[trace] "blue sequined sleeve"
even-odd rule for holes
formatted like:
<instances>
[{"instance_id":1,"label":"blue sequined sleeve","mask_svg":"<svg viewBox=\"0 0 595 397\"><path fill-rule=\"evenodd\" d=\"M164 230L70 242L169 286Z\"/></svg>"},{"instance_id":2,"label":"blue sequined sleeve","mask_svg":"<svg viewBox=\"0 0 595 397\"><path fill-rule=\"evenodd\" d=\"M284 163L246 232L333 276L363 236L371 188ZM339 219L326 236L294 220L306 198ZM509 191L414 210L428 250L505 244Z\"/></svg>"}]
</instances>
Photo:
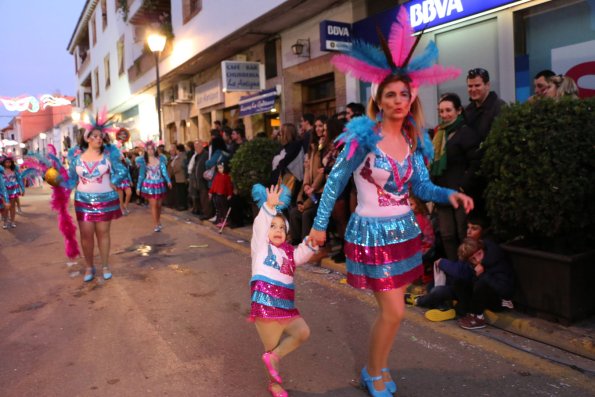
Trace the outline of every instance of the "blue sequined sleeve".
<instances>
[{"instance_id":1,"label":"blue sequined sleeve","mask_svg":"<svg viewBox=\"0 0 595 397\"><path fill-rule=\"evenodd\" d=\"M347 160L347 155L349 152L349 145L346 145L339 155L327 179L313 225L314 230L324 231L327 228L330 216L336 201L336 200L343 191L347 184L352 174L366 157L367 153L360 145L351 158Z\"/></svg>"},{"instance_id":2,"label":"blue sequined sleeve","mask_svg":"<svg viewBox=\"0 0 595 397\"><path fill-rule=\"evenodd\" d=\"M139 173L136 190L140 190L143 183L146 177L146 165L144 157L138 156L135 161L137 166L139 169Z\"/></svg>"},{"instance_id":3,"label":"blue sequined sleeve","mask_svg":"<svg viewBox=\"0 0 595 397\"><path fill-rule=\"evenodd\" d=\"M111 166L111 174L110 178L112 185L119 186L127 175L127 169L120 160L122 156L119 150L113 145L105 145L105 151L109 158Z\"/></svg>"},{"instance_id":4,"label":"blue sequined sleeve","mask_svg":"<svg viewBox=\"0 0 595 397\"><path fill-rule=\"evenodd\" d=\"M171 180L168 173L167 168L167 159L165 156L161 155L160 156L160 169L162 176L166 182L167 184L171 184Z\"/></svg>"},{"instance_id":5,"label":"blue sequined sleeve","mask_svg":"<svg viewBox=\"0 0 595 397\"><path fill-rule=\"evenodd\" d=\"M414 195L424 201L431 201L439 203L448 204L449 202L448 197L455 192L454 190L441 187L434 185L430 180L428 171L421 153L416 151L413 156L413 173L410 181L410 185Z\"/></svg>"},{"instance_id":6,"label":"blue sequined sleeve","mask_svg":"<svg viewBox=\"0 0 595 397\"><path fill-rule=\"evenodd\" d=\"M80 155L75 155L74 153L79 150L80 150L78 146L75 146L68 151L68 180L60 183L61 186L69 190L75 189L79 181L79 177L76 171L76 163L80 160Z\"/></svg>"},{"instance_id":7,"label":"blue sequined sleeve","mask_svg":"<svg viewBox=\"0 0 595 397\"><path fill-rule=\"evenodd\" d=\"M17 181L18 184L23 194L25 192L25 188L22 177L21 173L18 167L15 167L15 174Z\"/></svg>"},{"instance_id":8,"label":"blue sequined sleeve","mask_svg":"<svg viewBox=\"0 0 595 397\"><path fill-rule=\"evenodd\" d=\"M8 193L4 183L4 178L2 177L2 173L0 173L0 195L2 196L5 205L8 205L9 202Z\"/></svg>"}]
</instances>

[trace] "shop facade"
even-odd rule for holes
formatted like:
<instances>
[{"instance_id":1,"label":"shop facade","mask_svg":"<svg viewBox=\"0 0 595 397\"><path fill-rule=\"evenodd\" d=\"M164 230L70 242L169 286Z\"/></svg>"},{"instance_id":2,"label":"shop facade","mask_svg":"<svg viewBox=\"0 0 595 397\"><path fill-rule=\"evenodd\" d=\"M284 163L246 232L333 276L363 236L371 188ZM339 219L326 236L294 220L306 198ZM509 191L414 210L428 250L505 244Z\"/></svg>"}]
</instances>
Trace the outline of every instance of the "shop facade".
<instances>
[{"instance_id":1,"label":"shop facade","mask_svg":"<svg viewBox=\"0 0 595 397\"><path fill-rule=\"evenodd\" d=\"M426 27L418 48L423 49L429 40L435 40L440 52L439 63L459 67L462 72L458 78L435 87L423 88L419 92L429 126L438 124L437 101L440 95L446 92L455 92L467 103L466 75L468 70L479 67L489 71L491 88L506 102L525 101L532 93L533 76L541 70L550 69L557 74L569 75L575 79L583 97L595 95L595 4L585 0L531 0L527 1L487 0L479 2L472 0L443 1L439 0L414 0L401 5L407 7L414 30L419 31ZM391 24L395 19L399 7L396 7L353 23L353 37L377 43L375 25L379 25L386 36ZM360 102L366 102L369 96L369 85L357 83Z\"/></svg>"}]
</instances>

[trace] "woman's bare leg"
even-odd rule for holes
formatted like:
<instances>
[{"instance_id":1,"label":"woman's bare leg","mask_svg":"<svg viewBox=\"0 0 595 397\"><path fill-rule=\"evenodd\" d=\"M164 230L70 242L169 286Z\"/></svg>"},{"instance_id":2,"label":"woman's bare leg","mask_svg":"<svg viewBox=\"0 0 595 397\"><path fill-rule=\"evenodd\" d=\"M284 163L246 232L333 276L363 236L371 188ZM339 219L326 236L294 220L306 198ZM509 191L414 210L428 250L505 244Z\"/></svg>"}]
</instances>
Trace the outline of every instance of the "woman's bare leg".
<instances>
[{"instance_id":1,"label":"woman's bare leg","mask_svg":"<svg viewBox=\"0 0 595 397\"><path fill-rule=\"evenodd\" d=\"M101 263L103 267L107 267L109 263L110 239L110 231L111 221L107 221L103 222L96 222L96 228L95 232L97 237L98 246L100 254Z\"/></svg>"},{"instance_id":2,"label":"woman's bare leg","mask_svg":"<svg viewBox=\"0 0 595 397\"><path fill-rule=\"evenodd\" d=\"M95 224L92 222L79 221L79 229L80 235L81 245L86 266L86 270L85 275L90 275L94 266L94 246Z\"/></svg>"}]
</instances>

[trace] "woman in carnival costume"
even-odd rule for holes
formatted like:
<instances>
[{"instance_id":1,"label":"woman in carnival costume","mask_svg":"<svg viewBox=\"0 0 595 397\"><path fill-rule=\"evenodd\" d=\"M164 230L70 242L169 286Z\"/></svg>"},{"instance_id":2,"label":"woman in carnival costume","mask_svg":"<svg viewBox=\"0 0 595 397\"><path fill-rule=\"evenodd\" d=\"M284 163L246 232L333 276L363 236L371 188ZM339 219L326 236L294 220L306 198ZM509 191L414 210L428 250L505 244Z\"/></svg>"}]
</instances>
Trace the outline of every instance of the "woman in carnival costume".
<instances>
[{"instance_id":1,"label":"woman in carnival costume","mask_svg":"<svg viewBox=\"0 0 595 397\"><path fill-rule=\"evenodd\" d=\"M132 194L132 180L130 172L130 167L131 163L128 157L122 151L120 161L126 170L126 174L121 183L117 186L118 190L117 190L120 202L121 210L124 216L129 214L128 206L131 200Z\"/></svg>"},{"instance_id":2,"label":"woman in carnival costume","mask_svg":"<svg viewBox=\"0 0 595 397\"><path fill-rule=\"evenodd\" d=\"M69 165L68 174L68 180L61 184L71 188L76 188L74 205L79 227L82 249L86 264L86 269L84 277L85 282L91 281L95 277L94 254L94 240L97 239L104 280L110 279L112 274L108 264L110 247L110 231L111 221L118 218L122 215L116 186L120 185L127 172L120 160L121 154L115 145L110 144L109 132L116 132L104 109L96 118L90 117L90 123L81 123L80 127L85 129L80 146L73 147L68 154Z\"/></svg>"},{"instance_id":3,"label":"woman in carnival costume","mask_svg":"<svg viewBox=\"0 0 595 397\"><path fill-rule=\"evenodd\" d=\"M25 187L19 169L11 155L3 157L2 161L3 175L2 173L3 180L8 196L8 202L6 202L2 211L3 222L3 229L12 228L16 228L15 218L16 214L17 202L18 197L25 194Z\"/></svg>"},{"instance_id":4,"label":"woman in carnival costume","mask_svg":"<svg viewBox=\"0 0 595 397\"><path fill-rule=\"evenodd\" d=\"M413 36L405 8L401 7L396 20L391 27L388 42L380 36L381 48L357 41L349 53L336 56L332 61L338 69L363 81L373 83L372 97L368 107L368 117L355 117L347 126L347 130L338 138L345 146L328 178L310 236L320 244L324 243L326 236L325 230L335 202L352 175L357 186L358 206L350 218L345 237L345 248L348 284L356 288L372 290L379 307L379 313L372 327L368 360L361 372L361 383L373 397L391 397L397 388L388 368L388 358L404 313L404 293L406 286L423 274L420 230L408 202L409 186L414 195L424 200L451 204L455 207L462 205L468 212L473 206L472 198L453 190L437 187L430 182L422 151L423 141L420 127L423 121L421 103L417 95L419 85L435 84L458 77L459 70L433 65L439 56L435 44L430 42L421 56L410 59L418 41Z\"/></svg>"},{"instance_id":5,"label":"woman in carnival costume","mask_svg":"<svg viewBox=\"0 0 595 397\"><path fill-rule=\"evenodd\" d=\"M1 212L4 218L4 213L5 209L9 206L10 201L8 195L4 182L4 178L3 176L4 172L4 168L0 165L0 214ZM8 227L4 227L5 223L4 223L2 227L6 229ZM0 158L1 161L3 159L1 158Z\"/></svg>"},{"instance_id":6,"label":"woman in carnival costume","mask_svg":"<svg viewBox=\"0 0 595 397\"><path fill-rule=\"evenodd\" d=\"M140 195L149 201L155 232L161 232L162 226L160 223L160 218L163 198L166 196L167 191L166 184L171 190L172 184L167 171L167 160L165 156L158 154L156 145L153 141L149 141L144 144L144 155L136 158L136 163L139 168L139 175L137 185L137 195Z\"/></svg>"},{"instance_id":7,"label":"woman in carnival costume","mask_svg":"<svg viewBox=\"0 0 595 397\"><path fill-rule=\"evenodd\" d=\"M286 241L289 226L286 219L281 212L291 201L291 193L287 187L279 183L267 190L261 185L253 185L252 196L261 209L254 221L251 243L252 272L251 285L251 308L249 320L254 322L265 351L261 357L269 375L268 390L273 397L288 397L287 393L281 386L282 380L279 374L279 365L281 359L296 349L309 338L310 329L294 305L294 274L296 266L305 264L317 250L316 244L307 243L306 239L295 248ZM283 334L288 335L282 339Z\"/></svg>"}]
</instances>

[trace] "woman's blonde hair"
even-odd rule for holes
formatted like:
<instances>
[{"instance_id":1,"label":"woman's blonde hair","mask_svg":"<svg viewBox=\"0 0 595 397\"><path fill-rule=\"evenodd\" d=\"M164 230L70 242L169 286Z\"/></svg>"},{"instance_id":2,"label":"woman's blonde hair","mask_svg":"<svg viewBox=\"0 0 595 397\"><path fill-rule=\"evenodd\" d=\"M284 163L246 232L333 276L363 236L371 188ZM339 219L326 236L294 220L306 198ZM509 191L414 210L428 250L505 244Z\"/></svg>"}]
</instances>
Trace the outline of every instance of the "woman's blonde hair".
<instances>
[{"instance_id":1,"label":"woman's blonde hair","mask_svg":"<svg viewBox=\"0 0 595 397\"><path fill-rule=\"evenodd\" d=\"M424 120L423 110L421 102L417 95L411 104L410 112L403 124L406 133L410 140L412 146L412 150L416 149L418 140L423 141L422 132L422 127ZM380 110L378 104L387 85L391 83L401 81L406 85L411 95L412 93L411 81L407 76L399 75L390 75L379 84L375 97L371 97L368 103L367 110L368 117L375 121Z\"/></svg>"},{"instance_id":2,"label":"woman's blonde hair","mask_svg":"<svg viewBox=\"0 0 595 397\"><path fill-rule=\"evenodd\" d=\"M578 99L578 88L576 84L572 78L567 76L559 75L550 77L547 81L554 85L556 90L555 98L570 97Z\"/></svg>"},{"instance_id":3,"label":"woman's blonde hair","mask_svg":"<svg viewBox=\"0 0 595 397\"><path fill-rule=\"evenodd\" d=\"M281 129L279 133L279 140L280 142L283 146L291 142L296 141L298 137L297 132L297 130L294 124L288 123L286 123L281 126Z\"/></svg>"}]
</instances>

